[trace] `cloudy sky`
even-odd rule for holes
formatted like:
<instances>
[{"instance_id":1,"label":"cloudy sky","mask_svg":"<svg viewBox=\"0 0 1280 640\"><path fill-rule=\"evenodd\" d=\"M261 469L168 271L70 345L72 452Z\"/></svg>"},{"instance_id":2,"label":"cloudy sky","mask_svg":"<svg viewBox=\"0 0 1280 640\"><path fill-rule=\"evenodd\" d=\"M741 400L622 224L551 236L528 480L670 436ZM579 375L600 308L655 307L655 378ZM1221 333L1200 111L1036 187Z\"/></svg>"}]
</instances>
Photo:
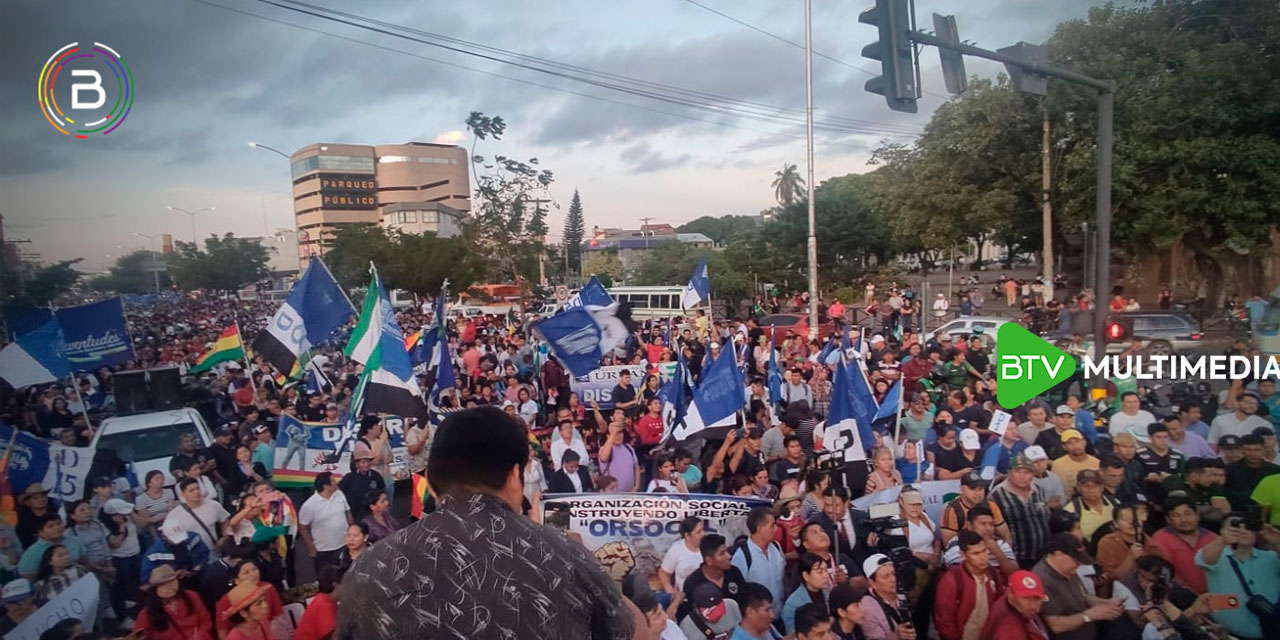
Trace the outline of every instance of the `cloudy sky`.
<instances>
[{"instance_id":1,"label":"cloudy sky","mask_svg":"<svg viewBox=\"0 0 1280 640\"><path fill-rule=\"evenodd\" d=\"M189 218L164 207L218 208L197 218L197 233L256 235L292 224L287 161L246 144L250 139L290 152L316 141L379 144L456 139L470 110L501 116L510 124L502 142L481 141L478 152L537 158L557 175L553 193L564 208L575 188L581 191L588 225L635 227L642 215L675 225L706 214L753 213L774 204L769 182L784 162L804 166L804 107L804 51L785 41L803 43L803 3L799 0L543 0L478 0L468 3L312 0L314 4L402 27L490 46L655 84L745 101L782 118L763 121L674 104L556 77L290 11L283 0L106 0L72 2L8 0L0 32L7 60L0 73L0 206L8 234L32 240L21 248L51 259L85 257L84 270L95 270L148 242L135 233L192 236ZM837 128L818 132L815 169L818 180L864 170L870 151L884 140L908 141L945 96L935 50L924 50L922 71L925 94L917 116L890 112L881 98L861 89L878 64L859 56L876 31L856 18L871 0L814 0L815 102L818 119ZM126 123L111 134L78 141L55 131L42 115L35 91L40 70L52 53L71 41L108 43L129 63L137 89ZM1086 15L1086 0L917 0L917 15L955 11L962 38L988 48L1047 39L1058 22ZM969 59L969 74L995 75L999 66ZM552 240L559 240L564 210L552 213Z\"/></svg>"}]
</instances>

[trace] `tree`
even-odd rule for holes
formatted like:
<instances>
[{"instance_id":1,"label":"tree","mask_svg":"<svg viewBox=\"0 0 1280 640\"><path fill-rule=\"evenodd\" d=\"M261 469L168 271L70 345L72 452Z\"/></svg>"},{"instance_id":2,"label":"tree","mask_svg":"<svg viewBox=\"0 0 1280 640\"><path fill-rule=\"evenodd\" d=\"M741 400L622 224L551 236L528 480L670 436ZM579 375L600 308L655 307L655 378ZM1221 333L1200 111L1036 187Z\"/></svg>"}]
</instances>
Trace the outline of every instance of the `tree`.
<instances>
[{"instance_id":1,"label":"tree","mask_svg":"<svg viewBox=\"0 0 1280 640\"><path fill-rule=\"evenodd\" d=\"M623 279L625 272L617 248L610 248L602 251L593 251L588 253L584 260L583 272L584 276L597 275L605 285L610 287L610 283ZM609 282L604 282L607 277Z\"/></svg>"},{"instance_id":2,"label":"tree","mask_svg":"<svg viewBox=\"0 0 1280 640\"><path fill-rule=\"evenodd\" d=\"M370 264L376 265L387 289L399 289L425 296L436 296L443 281L448 278L451 291L461 291L475 282L486 271L484 252L477 248L467 229L460 237L442 238L433 233L407 234L374 226L361 225L338 228L324 261L341 284L351 289L367 286Z\"/></svg>"},{"instance_id":3,"label":"tree","mask_svg":"<svg viewBox=\"0 0 1280 640\"><path fill-rule=\"evenodd\" d=\"M633 280L636 285L663 285L682 286L687 283L701 258L705 256L708 260L708 273L712 298L736 305L742 298L750 296L753 286L747 274L731 267L723 252L710 251L679 242L667 242L652 248L645 257Z\"/></svg>"},{"instance_id":4,"label":"tree","mask_svg":"<svg viewBox=\"0 0 1280 640\"><path fill-rule=\"evenodd\" d=\"M200 251L194 243L177 242L174 253L169 256L169 273L178 286L187 291L198 289L213 291L234 292L248 285L256 283L269 276L267 266L269 251L259 241L235 237L231 232L220 237L212 235L204 240L204 251Z\"/></svg>"},{"instance_id":5,"label":"tree","mask_svg":"<svg viewBox=\"0 0 1280 640\"><path fill-rule=\"evenodd\" d=\"M775 172L775 178L771 185L774 189L775 197L779 204L783 206L789 206L801 198L801 193L806 187L804 179L800 177L796 165L784 163L783 169Z\"/></svg>"},{"instance_id":6,"label":"tree","mask_svg":"<svg viewBox=\"0 0 1280 640\"><path fill-rule=\"evenodd\" d=\"M1051 61L1068 69L1116 82L1113 208L1113 244L1131 259L1163 253L1177 244L1186 249L1203 279L1198 290L1215 308L1230 290L1245 294L1270 289L1262 268L1263 258L1275 252L1270 237L1280 219L1280 83L1280 15L1273 2L1167 0L1133 8L1108 5L1091 9L1086 20L1063 23L1048 42ZM1094 220L1096 113L1094 94L1063 82L1050 84L1050 102L1062 137L1068 141L1055 209L1070 224Z\"/></svg>"},{"instance_id":7,"label":"tree","mask_svg":"<svg viewBox=\"0 0 1280 640\"><path fill-rule=\"evenodd\" d=\"M991 238L1024 250L1038 248L1041 228L1038 205L1040 194L1039 150L1041 121L1035 98L1014 91L1003 74L996 81L974 78L967 93L938 107L923 134L912 145L887 145L875 151L874 160L883 164L870 184L872 197L886 214L898 242L913 253L945 252L967 246L971 240L980 246Z\"/></svg>"},{"instance_id":8,"label":"tree","mask_svg":"<svg viewBox=\"0 0 1280 640\"><path fill-rule=\"evenodd\" d=\"M155 291L157 284L157 275L152 269L158 267L163 268L163 258L157 253L147 250L137 250L119 258L109 269L107 273L93 278L89 282L89 286L100 292L139 294ZM158 274L159 287L167 287L171 283L166 270Z\"/></svg>"},{"instance_id":9,"label":"tree","mask_svg":"<svg viewBox=\"0 0 1280 640\"><path fill-rule=\"evenodd\" d=\"M761 221L761 217L757 215L726 215L718 218L711 216L702 216L680 226L675 230L680 233L700 233L707 236L718 246L723 246L732 238L740 233L747 231L759 225Z\"/></svg>"},{"instance_id":10,"label":"tree","mask_svg":"<svg viewBox=\"0 0 1280 640\"><path fill-rule=\"evenodd\" d=\"M554 179L550 170L540 168L538 158L519 161L504 155L494 155L490 162L483 156L475 155L473 143L473 164L475 168L476 190L473 200L474 232L480 245L491 252L490 277L506 282L537 281L538 257L545 249L547 203L552 203L549 188ZM491 138L498 140L507 127L500 117L488 117L473 111L465 124L476 140Z\"/></svg>"},{"instance_id":11,"label":"tree","mask_svg":"<svg viewBox=\"0 0 1280 640\"><path fill-rule=\"evenodd\" d=\"M581 271L581 244L584 238L585 228L582 205L579 193L575 188L569 207L564 227L564 241L570 273Z\"/></svg>"},{"instance_id":12,"label":"tree","mask_svg":"<svg viewBox=\"0 0 1280 640\"><path fill-rule=\"evenodd\" d=\"M24 293L23 301L32 306L41 307L49 305L54 299L70 290L79 280L83 275L72 267L82 261L81 257L70 260L66 260L42 267L34 272L31 277L25 280L23 284Z\"/></svg>"}]
</instances>

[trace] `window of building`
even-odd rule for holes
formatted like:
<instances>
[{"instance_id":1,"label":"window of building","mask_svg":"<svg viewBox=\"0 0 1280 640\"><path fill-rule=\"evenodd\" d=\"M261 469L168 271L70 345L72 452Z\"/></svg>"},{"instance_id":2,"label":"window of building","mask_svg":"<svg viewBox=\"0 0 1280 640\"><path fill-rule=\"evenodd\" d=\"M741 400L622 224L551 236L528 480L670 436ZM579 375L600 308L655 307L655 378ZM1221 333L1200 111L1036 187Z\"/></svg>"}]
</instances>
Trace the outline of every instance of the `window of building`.
<instances>
[{"instance_id":1,"label":"window of building","mask_svg":"<svg viewBox=\"0 0 1280 640\"><path fill-rule=\"evenodd\" d=\"M373 157L359 156L318 155L305 158L292 164L292 173L295 178L303 174L318 170L361 171L366 172L374 172L374 161Z\"/></svg>"},{"instance_id":2,"label":"window of building","mask_svg":"<svg viewBox=\"0 0 1280 640\"><path fill-rule=\"evenodd\" d=\"M390 156L383 156L378 158L378 162L381 164L396 163L412 162L413 158L406 156L397 156L394 155Z\"/></svg>"},{"instance_id":3,"label":"window of building","mask_svg":"<svg viewBox=\"0 0 1280 640\"><path fill-rule=\"evenodd\" d=\"M422 219L423 223L439 223L439 212L435 211L422 211Z\"/></svg>"},{"instance_id":4,"label":"window of building","mask_svg":"<svg viewBox=\"0 0 1280 640\"><path fill-rule=\"evenodd\" d=\"M397 213L397 221L402 224L407 223L417 223L417 211L402 211Z\"/></svg>"}]
</instances>

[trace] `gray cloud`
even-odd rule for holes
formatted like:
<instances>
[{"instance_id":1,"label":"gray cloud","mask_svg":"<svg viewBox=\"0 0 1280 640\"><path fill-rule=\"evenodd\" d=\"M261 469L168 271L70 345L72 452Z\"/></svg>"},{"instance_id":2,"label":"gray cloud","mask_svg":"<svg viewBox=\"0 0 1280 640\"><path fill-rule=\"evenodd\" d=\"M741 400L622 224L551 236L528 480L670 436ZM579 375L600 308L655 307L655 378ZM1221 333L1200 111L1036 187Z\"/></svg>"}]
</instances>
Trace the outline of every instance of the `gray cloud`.
<instances>
[{"instance_id":1,"label":"gray cloud","mask_svg":"<svg viewBox=\"0 0 1280 640\"><path fill-rule=\"evenodd\" d=\"M661 151L655 150L649 142L642 142L625 149L620 153L619 158L631 169L638 173L654 172L683 166L691 160L691 156L688 152L675 156L664 155Z\"/></svg>"}]
</instances>

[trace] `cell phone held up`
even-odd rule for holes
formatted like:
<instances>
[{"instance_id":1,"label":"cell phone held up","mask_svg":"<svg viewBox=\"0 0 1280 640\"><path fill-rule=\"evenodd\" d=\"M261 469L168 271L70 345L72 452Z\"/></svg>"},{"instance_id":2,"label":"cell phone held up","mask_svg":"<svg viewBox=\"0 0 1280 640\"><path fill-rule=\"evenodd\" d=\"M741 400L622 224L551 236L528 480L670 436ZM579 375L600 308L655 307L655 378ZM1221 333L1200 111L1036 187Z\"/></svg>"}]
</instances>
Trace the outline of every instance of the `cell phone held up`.
<instances>
[{"instance_id":1,"label":"cell phone held up","mask_svg":"<svg viewBox=\"0 0 1280 640\"><path fill-rule=\"evenodd\" d=\"M1235 595L1225 594L1208 594L1207 599L1207 605L1210 611L1213 612L1238 608L1240 604L1239 597Z\"/></svg>"}]
</instances>

